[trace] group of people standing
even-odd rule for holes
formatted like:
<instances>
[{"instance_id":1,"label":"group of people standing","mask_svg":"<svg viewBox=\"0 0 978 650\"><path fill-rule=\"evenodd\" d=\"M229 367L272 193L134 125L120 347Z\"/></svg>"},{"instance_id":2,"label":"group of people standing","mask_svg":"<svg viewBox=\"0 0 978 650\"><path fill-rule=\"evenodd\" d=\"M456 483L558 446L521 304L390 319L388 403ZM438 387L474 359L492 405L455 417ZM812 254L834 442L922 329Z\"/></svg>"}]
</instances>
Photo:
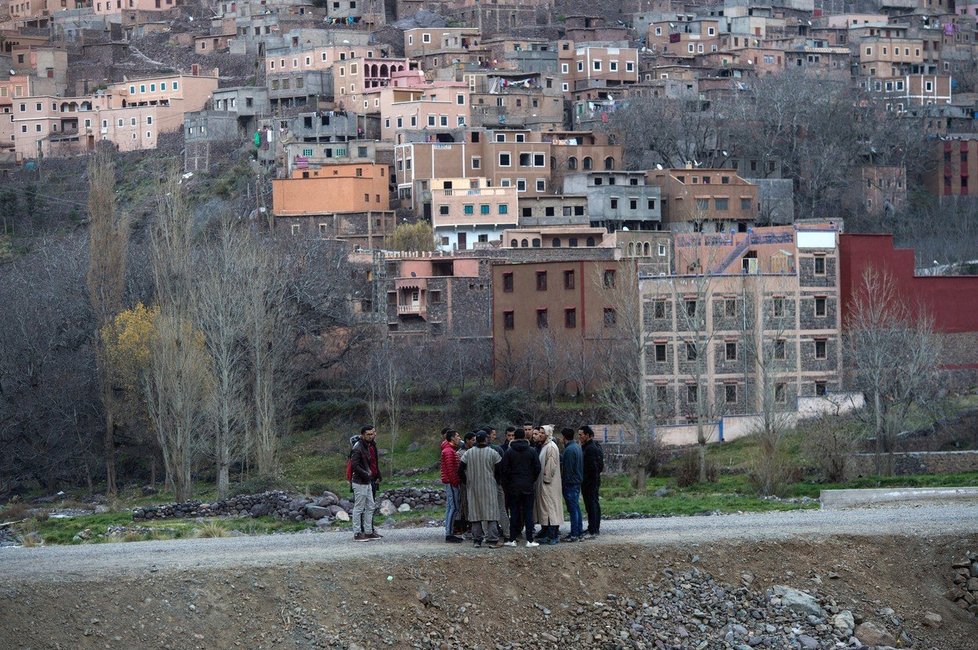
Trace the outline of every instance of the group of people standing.
<instances>
[{"instance_id":1,"label":"group of people standing","mask_svg":"<svg viewBox=\"0 0 978 650\"><path fill-rule=\"evenodd\" d=\"M504 442L497 444L497 431L491 427L463 435L448 426L442 430L441 461L441 477L446 497L445 540L449 543L460 543L470 536L476 547L486 544L492 548L517 545L517 539L522 536L527 547L578 541L599 535L601 516L599 498L600 478L604 468L603 451L590 426L562 429L563 451L559 448L550 425L536 426L525 424L522 428L510 427L506 429ZM564 522L564 503L570 519L570 531L561 540L560 527ZM587 530L584 529L580 501L582 494L587 515Z\"/></svg>"}]
</instances>

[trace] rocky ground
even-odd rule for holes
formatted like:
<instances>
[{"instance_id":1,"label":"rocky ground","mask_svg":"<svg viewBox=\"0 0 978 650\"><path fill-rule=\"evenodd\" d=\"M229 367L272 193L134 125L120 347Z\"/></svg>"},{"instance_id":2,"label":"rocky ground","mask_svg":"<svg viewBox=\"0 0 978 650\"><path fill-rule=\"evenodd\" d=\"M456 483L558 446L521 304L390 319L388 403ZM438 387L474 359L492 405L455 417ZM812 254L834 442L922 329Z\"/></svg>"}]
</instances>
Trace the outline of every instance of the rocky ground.
<instances>
[{"instance_id":1,"label":"rocky ground","mask_svg":"<svg viewBox=\"0 0 978 650\"><path fill-rule=\"evenodd\" d=\"M971 571L968 553L978 549L974 509L953 510L958 525L952 534L931 534L941 521L922 527L911 510L848 511L840 516L884 522L906 534L834 535L834 514L798 513L612 523L599 540L539 548L472 549L469 545L444 545L428 531L385 531L385 540L354 545L343 532L264 538L121 544L43 549L3 549L0 558L0 646L15 648L481 648L492 649L609 648L826 648L893 647L946 650L973 650L978 628L974 615L948 597L962 568ZM811 519L824 533L797 533L801 517ZM786 534L769 534L762 526L783 521ZM222 549L230 551L225 558L209 557ZM705 535L707 527L730 534ZM93 552L113 557L102 563Z\"/></svg>"}]
</instances>

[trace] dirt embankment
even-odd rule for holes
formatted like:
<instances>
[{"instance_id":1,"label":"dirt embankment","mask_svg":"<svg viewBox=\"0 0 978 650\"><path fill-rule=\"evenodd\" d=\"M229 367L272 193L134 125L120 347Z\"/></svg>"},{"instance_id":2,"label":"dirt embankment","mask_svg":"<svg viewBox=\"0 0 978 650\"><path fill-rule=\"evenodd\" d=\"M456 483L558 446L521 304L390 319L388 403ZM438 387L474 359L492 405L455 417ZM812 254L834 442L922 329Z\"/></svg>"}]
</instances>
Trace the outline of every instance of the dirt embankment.
<instances>
[{"instance_id":1,"label":"dirt embankment","mask_svg":"<svg viewBox=\"0 0 978 650\"><path fill-rule=\"evenodd\" d=\"M79 580L0 584L0 646L7 648L376 648L509 648L599 647L604 648L688 648L753 647L830 647L824 639L846 634L832 628L833 613L847 611L888 631L897 646L945 650L973 650L978 636L978 621L944 598L953 577L952 563L978 547L978 534L948 538L868 537L702 544L656 548L629 542L565 544L552 548L459 549L458 554L400 557L394 544L386 556L348 562L303 562L284 567L145 572L140 575ZM765 595L773 585L787 585L813 594L826 609L824 617L788 616ZM943 619L935 628L924 623L927 611Z\"/></svg>"}]
</instances>

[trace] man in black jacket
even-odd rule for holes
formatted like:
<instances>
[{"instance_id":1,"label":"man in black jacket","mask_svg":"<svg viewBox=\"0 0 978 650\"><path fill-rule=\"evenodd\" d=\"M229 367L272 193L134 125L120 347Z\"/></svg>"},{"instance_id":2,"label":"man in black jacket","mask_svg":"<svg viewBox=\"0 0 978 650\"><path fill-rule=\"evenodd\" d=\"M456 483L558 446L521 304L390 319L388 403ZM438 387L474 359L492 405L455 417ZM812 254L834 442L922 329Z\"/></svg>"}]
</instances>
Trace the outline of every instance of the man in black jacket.
<instances>
[{"instance_id":1,"label":"man in black jacket","mask_svg":"<svg viewBox=\"0 0 978 650\"><path fill-rule=\"evenodd\" d=\"M583 479L581 485L581 490L587 515L587 529L581 539L598 536L600 532L601 511L599 500L600 478L604 468L603 451L599 443L594 440L594 433L591 427L583 424L577 431L583 454Z\"/></svg>"},{"instance_id":2,"label":"man in black jacket","mask_svg":"<svg viewBox=\"0 0 978 650\"><path fill-rule=\"evenodd\" d=\"M505 495L506 502L510 512L510 528L506 546L516 547L516 539L525 526L526 547L540 546L533 540L534 522L533 518L534 502L534 486L541 469L538 451L530 446L525 437L525 431L517 429L513 440L504 454L499 466L499 471Z\"/></svg>"},{"instance_id":3,"label":"man in black jacket","mask_svg":"<svg viewBox=\"0 0 978 650\"><path fill-rule=\"evenodd\" d=\"M352 516L354 532L354 541L367 541L378 540L382 537L373 530L373 517L375 508L374 489L381 481L381 475L379 467L379 456L375 440L376 432L373 426L364 426L361 430L360 440L356 444L351 453L352 484L354 495L354 506Z\"/></svg>"}]
</instances>

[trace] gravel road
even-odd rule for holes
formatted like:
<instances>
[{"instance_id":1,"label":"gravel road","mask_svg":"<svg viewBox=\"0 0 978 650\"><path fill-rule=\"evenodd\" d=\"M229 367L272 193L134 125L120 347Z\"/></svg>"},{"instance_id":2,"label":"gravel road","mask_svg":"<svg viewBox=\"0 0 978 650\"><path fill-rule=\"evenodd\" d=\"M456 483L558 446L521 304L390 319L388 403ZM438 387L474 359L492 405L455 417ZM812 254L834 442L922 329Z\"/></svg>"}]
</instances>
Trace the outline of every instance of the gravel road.
<instances>
[{"instance_id":1,"label":"gravel road","mask_svg":"<svg viewBox=\"0 0 978 650\"><path fill-rule=\"evenodd\" d=\"M451 545L443 543L440 528L378 529L386 536L380 542L354 543L348 532L334 532L247 537L196 539L28 548L0 548L0 582L68 582L96 578L136 576L155 573L247 567L291 566L307 562L343 562L356 558L401 556L424 558L472 551L469 544ZM675 545L706 544L712 541L773 541L794 538L813 540L842 535L853 536L898 535L921 537L978 534L978 503L966 502L905 504L838 510L814 510L693 517L677 517L602 522L602 537L584 543L595 546L627 543L666 547ZM527 553L525 548L499 550L499 552ZM550 549L537 549L530 552L546 552Z\"/></svg>"}]
</instances>

